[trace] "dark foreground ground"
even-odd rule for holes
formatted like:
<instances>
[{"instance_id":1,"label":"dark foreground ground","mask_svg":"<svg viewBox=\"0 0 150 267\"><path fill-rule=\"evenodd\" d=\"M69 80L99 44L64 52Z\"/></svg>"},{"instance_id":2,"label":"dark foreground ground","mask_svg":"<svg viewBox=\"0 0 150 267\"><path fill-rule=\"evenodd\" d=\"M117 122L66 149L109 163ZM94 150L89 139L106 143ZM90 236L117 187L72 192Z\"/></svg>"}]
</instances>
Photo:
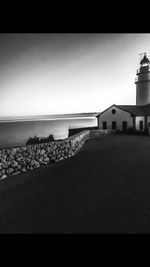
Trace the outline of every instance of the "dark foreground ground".
<instances>
[{"instance_id":1,"label":"dark foreground ground","mask_svg":"<svg viewBox=\"0 0 150 267\"><path fill-rule=\"evenodd\" d=\"M26 173L0 181L0 233L150 233L150 137L146 136L107 136L88 141L77 155L66 160Z\"/></svg>"}]
</instances>

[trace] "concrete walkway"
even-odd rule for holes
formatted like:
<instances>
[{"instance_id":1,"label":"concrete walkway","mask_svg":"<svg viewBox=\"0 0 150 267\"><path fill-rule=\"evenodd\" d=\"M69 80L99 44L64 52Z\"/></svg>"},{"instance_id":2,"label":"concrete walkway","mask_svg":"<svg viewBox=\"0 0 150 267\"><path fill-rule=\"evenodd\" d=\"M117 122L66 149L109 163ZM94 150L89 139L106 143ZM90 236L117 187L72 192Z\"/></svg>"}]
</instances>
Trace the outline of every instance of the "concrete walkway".
<instances>
[{"instance_id":1,"label":"concrete walkway","mask_svg":"<svg viewBox=\"0 0 150 267\"><path fill-rule=\"evenodd\" d=\"M77 155L73 157L33 171L16 176L0 181L0 233L150 233L150 137L146 136L125 136L106 136L96 139L87 141L85 145Z\"/></svg>"}]
</instances>

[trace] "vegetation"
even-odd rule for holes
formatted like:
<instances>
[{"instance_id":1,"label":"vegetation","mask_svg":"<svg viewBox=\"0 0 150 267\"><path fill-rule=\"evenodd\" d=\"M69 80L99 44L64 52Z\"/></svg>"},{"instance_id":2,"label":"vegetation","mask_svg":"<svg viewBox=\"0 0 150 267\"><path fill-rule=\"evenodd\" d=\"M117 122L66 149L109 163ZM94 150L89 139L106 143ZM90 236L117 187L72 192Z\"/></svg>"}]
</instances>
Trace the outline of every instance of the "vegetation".
<instances>
[{"instance_id":1,"label":"vegetation","mask_svg":"<svg viewBox=\"0 0 150 267\"><path fill-rule=\"evenodd\" d=\"M148 133L148 129L142 130L144 131L134 129L133 127L129 127L129 128L123 131L117 130L116 133L121 133L130 134L143 135L147 135Z\"/></svg>"},{"instance_id":2,"label":"vegetation","mask_svg":"<svg viewBox=\"0 0 150 267\"><path fill-rule=\"evenodd\" d=\"M32 137L31 137L27 140L26 145L39 144L45 143L49 142L54 141L54 136L52 135L47 136L49 137L44 137L40 138L36 136Z\"/></svg>"}]
</instances>

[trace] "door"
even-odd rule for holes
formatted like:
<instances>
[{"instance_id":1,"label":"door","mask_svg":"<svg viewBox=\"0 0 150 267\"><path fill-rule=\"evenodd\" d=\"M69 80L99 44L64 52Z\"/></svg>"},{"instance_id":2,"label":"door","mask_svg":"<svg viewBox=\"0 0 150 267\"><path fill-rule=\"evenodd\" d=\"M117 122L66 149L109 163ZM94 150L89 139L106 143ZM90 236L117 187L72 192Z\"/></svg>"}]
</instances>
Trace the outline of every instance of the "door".
<instances>
[{"instance_id":1,"label":"door","mask_svg":"<svg viewBox=\"0 0 150 267\"><path fill-rule=\"evenodd\" d=\"M122 130L125 131L127 130L127 121L123 121L122 124Z\"/></svg>"},{"instance_id":2,"label":"door","mask_svg":"<svg viewBox=\"0 0 150 267\"><path fill-rule=\"evenodd\" d=\"M140 121L140 131L144 130L143 129L143 121Z\"/></svg>"},{"instance_id":3,"label":"door","mask_svg":"<svg viewBox=\"0 0 150 267\"><path fill-rule=\"evenodd\" d=\"M107 122L105 121L103 121L103 129L107 129Z\"/></svg>"},{"instance_id":4,"label":"door","mask_svg":"<svg viewBox=\"0 0 150 267\"><path fill-rule=\"evenodd\" d=\"M115 130L116 128L116 121L112 121L112 129Z\"/></svg>"}]
</instances>

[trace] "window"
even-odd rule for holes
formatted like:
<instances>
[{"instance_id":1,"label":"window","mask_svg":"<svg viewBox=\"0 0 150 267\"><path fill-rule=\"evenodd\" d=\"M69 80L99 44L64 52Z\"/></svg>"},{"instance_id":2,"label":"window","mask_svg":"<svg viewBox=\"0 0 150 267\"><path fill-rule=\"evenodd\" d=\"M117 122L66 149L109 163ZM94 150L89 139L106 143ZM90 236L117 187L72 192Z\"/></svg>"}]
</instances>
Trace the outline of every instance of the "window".
<instances>
[{"instance_id":1,"label":"window","mask_svg":"<svg viewBox=\"0 0 150 267\"><path fill-rule=\"evenodd\" d=\"M112 129L115 130L116 128L116 121L112 121Z\"/></svg>"},{"instance_id":2,"label":"window","mask_svg":"<svg viewBox=\"0 0 150 267\"><path fill-rule=\"evenodd\" d=\"M107 129L107 122L105 121L103 121L103 129Z\"/></svg>"},{"instance_id":3,"label":"window","mask_svg":"<svg viewBox=\"0 0 150 267\"><path fill-rule=\"evenodd\" d=\"M122 129L123 131L127 130L127 121L123 121L122 124Z\"/></svg>"},{"instance_id":4,"label":"window","mask_svg":"<svg viewBox=\"0 0 150 267\"><path fill-rule=\"evenodd\" d=\"M114 109L112 109L112 114L115 114L116 112L116 110Z\"/></svg>"},{"instance_id":5,"label":"window","mask_svg":"<svg viewBox=\"0 0 150 267\"><path fill-rule=\"evenodd\" d=\"M143 130L143 121L140 121L140 130Z\"/></svg>"}]
</instances>

